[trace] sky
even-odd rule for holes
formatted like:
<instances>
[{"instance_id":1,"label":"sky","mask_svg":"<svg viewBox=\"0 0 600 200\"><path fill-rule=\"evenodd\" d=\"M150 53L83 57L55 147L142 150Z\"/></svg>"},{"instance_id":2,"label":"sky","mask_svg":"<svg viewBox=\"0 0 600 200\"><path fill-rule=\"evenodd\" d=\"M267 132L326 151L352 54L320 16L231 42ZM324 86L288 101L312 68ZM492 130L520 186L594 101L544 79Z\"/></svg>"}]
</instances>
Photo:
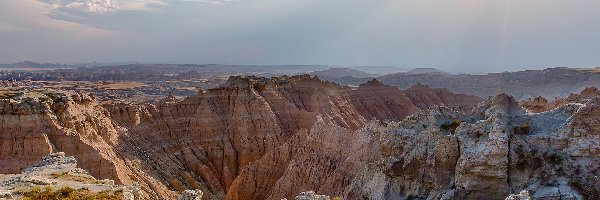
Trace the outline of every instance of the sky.
<instances>
[{"instance_id":1,"label":"sky","mask_svg":"<svg viewBox=\"0 0 600 200\"><path fill-rule=\"evenodd\" d=\"M0 0L0 64L29 60L39 62L67 63L136 61L152 63L237 64L298 64L348 66L366 65L412 67L432 67L453 72L492 72L564 66L577 67L600 67L600 1L595 0L301 0Z\"/></svg>"}]
</instances>

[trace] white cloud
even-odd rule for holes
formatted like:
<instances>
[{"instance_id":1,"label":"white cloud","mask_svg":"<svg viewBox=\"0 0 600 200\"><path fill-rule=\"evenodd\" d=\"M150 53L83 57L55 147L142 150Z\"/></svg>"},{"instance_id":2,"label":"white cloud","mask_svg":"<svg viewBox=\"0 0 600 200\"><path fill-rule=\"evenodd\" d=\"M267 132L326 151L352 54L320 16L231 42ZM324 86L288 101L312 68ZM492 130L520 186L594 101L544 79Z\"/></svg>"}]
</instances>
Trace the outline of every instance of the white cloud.
<instances>
[{"instance_id":1,"label":"white cloud","mask_svg":"<svg viewBox=\"0 0 600 200\"><path fill-rule=\"evenodd\" d=\"M41 2L37 0L10 0L8 1L0 1L0 9L1 7L0 18L4 20L0 24L1 29L6 30L19 30L32 32L49 31L58 31L68 33L75 39L80 38L99 36L106 36L113 35L114 32L103 30L85 25L61 20L54 19L46 14L52 12L53 8L47 4Z\"/></svg>"},{"instance_id":2,"label":"white cloud","mask_svg":"<svg viewBox=\"0 0 600 200\"><path fill-rule=\"evenodd\" d=\"M119 7L123 10L155 10L150 7L150 6L163 5L167 5L167 3L166 3L161 0L125 0L120 2L119 3Z\"/></svg>"},{"instance_id":3,"label":"white cloud","mask_svg":"<svg viewBox=\"0 0 600 200\"><path fill-rule=\"evenodd\" d=\"M182 1L189 2L198 2L222 5L238 2L240 0L39 0L46 3L47 3L56 11L72 13L81 12L91 14L104 14L122 10L154 10L151 6L162 5L168 5L168 2Z\"/></svg>"},{"instance_id":4,"label":"white cloud","mask_svg":"<svg viewBox=\"0 0 600 200\"><path fill-rule=\"evenodd\" d=\"M56 10L62 10L83 12L100 14L112 12L120 8L116 0L43 0L43 2L48 3L50 7Z\"/></svg>"},{"instance_id":5,"label":"white cloud","mask_svg":"<svg viewBox=\"0 0 600 200\"><path fill-rule=\"evenodd\" d=\"M64 8L73 9L79 9L87 12L96 13L105 13L112 12L118 9L119 7L115 1L111 0L76 0L68 3L63 6Z\"/></svg>"}]
</instances>

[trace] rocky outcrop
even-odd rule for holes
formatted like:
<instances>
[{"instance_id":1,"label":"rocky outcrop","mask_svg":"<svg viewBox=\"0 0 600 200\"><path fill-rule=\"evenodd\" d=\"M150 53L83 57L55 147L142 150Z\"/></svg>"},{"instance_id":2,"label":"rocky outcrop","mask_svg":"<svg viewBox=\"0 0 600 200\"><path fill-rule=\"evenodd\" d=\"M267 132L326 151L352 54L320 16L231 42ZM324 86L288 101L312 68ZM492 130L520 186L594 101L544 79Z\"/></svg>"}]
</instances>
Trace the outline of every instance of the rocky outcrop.
<instances>
[{"instance_id":1,"label":"rocky outcrop","mask_svg":"<svg viewBox=\"0 0 600 200\"><path fill-rule=\"evenodd\" d=\"M300 154L297 158L295 152L304 150L300 148L311 134L319 129L318 118L330 128L336 127L350 134L367 124L367 118L375 117L384 120L398 120L419 109L407 98L402 96L402 91L383 85L367 85L356 90L325 82L310 76L296 76L275 78L233 77L222 87L205 91L177 103L141 106L106 106L117 125L128 129L127 137L122 137L124 147L119 147L127 156L147 158L144 162L138 163L133 167L146 169L168 187L176 190L191 189L202 189L210 198L221 198L225 196L232 199L265 198L275 199L294 196L303 188L310 189L317 184L306 182L310 171L306 171L306 177L294 177L302 174L285 174L283 170L294 166L286 173L292 173L302 163L312 164L322 168L328 159L343 159L340 151L323 153L324 159L309 163L324 144L316 143L312 152ZM366 95L361 92L378 96L385 100L367 102ZM391 112L367 112L374 110L384 110L391 105L400 106ZM269 171L246 174L256 168L264 171L264 166L273 164ZM338 138L319 142L335 143L346 138ZM296 183L284 181L296 178L304 182ZM394 91L398 98L391 96L387 91ZM340 175L340 179L348 179L352 176ZM283 157L282 151L291 153L287 157ZM132 149L126 146L135 146L140 149ZM342 188L336 185L328 188ZM254 184L243 184L247 181ZM294 184L286 186L278 184ZM337 160L329 165L336 164Z\"/></svg>"},{"instance_id":2,"label":"rocky outcrop","mask_svg":"<svg viewBox=\"0 0 600 200\"><path fill-rule=\"evenodd\" d=\"M407 116L421 109L416 106L419 102L414 102L402 91L396 87L385 85L375 79L374 79L364 84L362 84L355 90L351 91L352 102L359 112L367 119L387 120L396 121L402 120Z\"/></svg>"},{"instance_id":3,"label":"rocky outcrop","mask_svg":"<svg viewBox=\"0 0 600 200\"><path fill-rule=\"evenodd\" d=\"M468 112L472 110L476 105L483 100L479 97L462 94L455 94L451 92L444 88L430 88L429 86L418 83L405 91L406 94L411 100L415 105L421 109L428 109L434 106L443 106L451 108L455 110L463 112Z\"/></svg>"},{"instance_id":4,"label":"rocky outcrop","mask_svg":"<svg viewBox=\"0 0 600 200\"><path fill-rule=\"evenodd\" d=\"M8 99L2 99L0 103L0 113L2 113L0 120L0 173L16 173L38 161L42 157L52 152L62 151L77 158L80 162L80 166L87 169L96 177L122 180L129 183L128 173L117 170L116 165L124 166L111 147L118 142L118 129L114 127L106 111L96 103L92 97L73 93L49 93L25 92Z\"/></svg>"},{"instance_id":5,"label":"rocky outcrop","mask_svg":"<svg viewBox=\"0 0 600 200\"><path fill-rule=\"evenodd\" d=\"M309 191L305 192L302 192L297 195L294 199L297 200L330 200L329 196L321 195L316 194L314 191ZM285 200L287 199L283 199L281 200Z\"/></svg>"},{"instance_id":6,"label":"rocky outcrop","mask_svg":"<svg viewBox=\"0 0 600 200\"><path fill-rule=\"evenodd\" d=\"M372 80L360 85L357 89L352 91L352 101L361 114L368 119L399 121L403 119L407 116L419 110L427 109L433 106L446 106L462 112L468 112L484 99L478 97L461 94L454 94L445 89L439 89L431 88L425 85L418 84L405 91L400 90L397 87L385 85L376 79Z\"/></svg>"},{"instance_id":7,"label":"rocky outcrop","mask_svg":"<svg viewBox=\"0 0 600 200\"><path fill-rule=\"evenodd\" d=\"M250 77L232 77L221 87L204 91L180 101L168 99L155 104L133 105L118 104L100 106L92 98L82 94L53 92L28 92L2 100L2 120L0 132L0 173L14 173L32 164L48 153L61 151L78 159L81 168L88 170L94 177L114 179L117 183L132 184L137 181L147 198L172 199L185 190L202 190L204 199L272 199L291 198L303 191L314 190L321 194L340 196L363 165L380 158L379 148L371 148L382 129L376 122L368 122L373 118L383 121L398 121L411 114L424 108L416 105L458 105L463 97L445 92L426 92L423 87L413 100L403 91L374 81L361 86L355 90L308 76L266 78ZM445 99L457 97L453 101L426 100L430 98L443 98L435 95L443 95ZM470 101L466 101L458 107L466 109L476 104Z\"/></svg>"},{"instance_id":8,"label":"rocky outcrop","mask_svg":"<svg viewBox=\"0 0 600 200\"><path fill-rule=\"evenodd\" d=\"M350 199L404 199L408 198L431 199L488 199L521 198L530 195L532 199L597 199L600 189L600 183L595 175L600 169L600 162L598 126L598 105L600 98L596 97L583 104L568 104L553 110L539 114L526 113L511 96L500 94L482 103L467 116L445 108L437 108L415 114L400 122L398 128L385 131L381 138L382 158L375 162L368 164L363 168L345 191L344 197ZM509 195L524 190L528 192L517 195Z\"/></svg>"},{"instance_id":9,"label":"rocky outcrop","mask_svg":"<svg viewBox=\"0 0 600 200\"><path fill-rule=\"evenodd\" d=\"M356 131L352 131L338 126L321 118L310 131L303 131L275 150L267 154L253 163L241 173L231 186L226 199L273 199L292 198L301 191L314 190L318 193L334 196L340 196L344 188L349 185L357 171L365 164L375 161L379 156L379 148L374 144L378 135L386 127L381 127L378 122L371 122L363 128Z\"/></svg>"},{"instance_id":10,"label":"rocky outcrop","mask_svg":"<svg viewBox=\"0 0 600 200\"><path fill-rule=\"evenodd\" d=\"M521 101L521 105L522 107L530 112L537 113L545 112L545 111L549 110L548 100L540 96L538 96L532 99L530 98L526 100Z\"/></svg>"},{"instance_id":11,"label":"rocky outcrop","mask_svg":"<svg viewBox=\"0 0 600 200\"><path fill-rule=\"evenodd\" d=\"M531 112L535 113L539 113L549 111L568 104L575 103L582 104L600 96L600 90L595 87L588 87L581 91L581 93L577 94L572 93L568 96L564 98L557 98L550 102L544 98L539 96L533 99L529 99L527 100L521 101L521 105L526 109Z\"/></svg>"},{"instance_id":12,"label":"rocky outcrop","mask_svg":"<svg viewBox=\"0 0 600 200\"><path fill-rule=\"evenodd\" d=\"M14 174L0 175L0 191L3 191L3 197L7 199L20 199L24 197L39 197L42 192L47 197L61 195L63 198L68 197L76 199L81 198L93 199L96 196L101 196L105 199L126 199L130 200L139 199L143 196L138 186L134 185L128 186L117 185L111 180L106 179L102 180L98 180L92 176L86 171L77 167L77 162L74 157L66 156L63 152L59 152L43 157L41 161L26 169L21 174Z\"/></svg>"},{"instance_id":13,"label":"rocky outcrop","mask_svg":"<svg viewBox=\"0 0 600 200\"><path fill-rule=\"evenodd\" d=\"M201 200L203 195L203 192L199 190L186 190L179 196L178 200Z\"/></svg>"}]
</instances>

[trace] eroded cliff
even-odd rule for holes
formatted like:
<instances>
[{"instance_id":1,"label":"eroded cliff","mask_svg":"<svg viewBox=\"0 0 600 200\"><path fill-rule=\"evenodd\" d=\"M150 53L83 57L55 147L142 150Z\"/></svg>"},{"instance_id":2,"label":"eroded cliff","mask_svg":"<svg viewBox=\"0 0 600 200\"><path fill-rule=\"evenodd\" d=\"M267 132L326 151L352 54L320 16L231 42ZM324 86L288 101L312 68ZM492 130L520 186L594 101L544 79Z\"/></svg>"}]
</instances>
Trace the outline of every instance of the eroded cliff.
<instances>
[{"instance_id":1,"label":"eroded cliff","mask_svg":"<svg viewBox=\"0 0 600 200\"><path fill-rule=\"evenodd\" d=\"M378 135L372 133L382 129L369 119L397 121L419 110L436 105L451 106L463 111L475 106L477 98L421 88L418 92L403 91L374 81L354 89L323 81L311 76L269 78L243 77L233 77L224 85L218 88L202 91L198 95L179 101L168 99L157 104L135 105L98 105L93 98L82 94L47 92L31 92L12 95L2 100L2 116L0 173L14 173L52 152L62 151L77 158L82 168L99 178L108 178L127 184L138 182L147 197L170 199L185 189L201 189L207 199L276 199L293 196L302 191L314 190L327 195L342 195L343 188L348 186L361 166L379 158L379 149L371 148ZM346 152L361 152L352 155Z\"/></svg>"},{"instance_id":2,"label":"eroded cliff","mask_svg":"<svg viewBox=\"0 0 600 200\"><path fill-rule=\"evenodd\" d=\"M503 199L514 193L519 193L534 199L597 199L600 191L600 182L597 177L600 167L600 139L598 122L600 118L598 107L600 100L598 96L583 103L572 103L563 105L551 111L538 114L526 113L511 96L500 94L482 103L468 115L463 115L455 111L444 108L438 108L416 113L399 123L397 128L385 131L381 138L382 157L379 161L371 163L361 170L343 196L349 199L408 199L412 198L425 199Z\"/></svg>"}]
</instances>

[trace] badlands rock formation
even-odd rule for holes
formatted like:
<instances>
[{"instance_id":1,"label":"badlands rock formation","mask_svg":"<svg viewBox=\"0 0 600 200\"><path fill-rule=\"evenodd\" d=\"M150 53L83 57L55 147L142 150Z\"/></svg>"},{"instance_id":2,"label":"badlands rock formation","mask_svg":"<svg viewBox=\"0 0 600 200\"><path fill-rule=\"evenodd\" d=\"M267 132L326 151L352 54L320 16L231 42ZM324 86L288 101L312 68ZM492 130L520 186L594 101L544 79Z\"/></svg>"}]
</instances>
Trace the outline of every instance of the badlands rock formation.
<instances>
[{"instance_id":1,"label":"badlands rock formation","mask_svg":"<svg viewBox=\"0 0 600 200\"><path fill-rule=\"evenodd\" d=\"M558 108L559 107L571 103L585 103L599 96L600 96L600 90L595 87L589 87L584 89L581 93L577 94L571 93L567 97L563 98L557 98L550 102L546 99L540 96L534 98L521 101L521 106L527 110L527 111L535 113L539 113Z\"/></svg>"},{"instance_id":2,"label":"badlands rock formation","mask_svg":"<svg viewBox=\"0 0 600 200\"><path fill-rule=\"evenodd\" d=\"M312 198L319 194L347 199L496 199L529 197L541 199L600 199L600 114L598 89L586 89L582 94L572 95L552 109L541 113L526 112L513 97L502 93L478 104L477 98L419 85L404 91L384 85L374 80L354 89L327 82L308 76L273 78L233 77L222 87L208 90L183 100L167 99L157 104L137 105L98 105L92 97L80 94L40 92L17 93L1 101L0 148L0 173L17 173L49 153L60 151L79 159L79 166L98 178L109 178L126 185L140 184L142 199L294 199L297 195Z\"/></svg>"},{"instance_id":3,"label":"badlands rock formation","mask_svg":"<svg viewBox=\"0 0 600 200\"><path fill-rule=\"evenodd\" d=\"M510 95L500 94L482 103L467 116L443 107L416 113L399 123L398 127L385 131L381 137L380 146L382 156L378 161L368 164L361 170L342 196L349 199L503 199L507 197L514 198L530 195L534 199L600 199L600 181L597 176L600 171L600 127L598 126L600 118L600 98L596 97L582 104L578 103L567 104L551 111L538 114L527 114Z\"/></svg>"},{"instance_id":4,"label":"badlands rock formation","mask_svg":"<svg viewBox=\"0 0 600 200\"><path fill-rule=\"evenodd\" d=\"M309 191L305 192L302 192L295 197L294 199L297 200L330 200L330 197L328 196L316 194L314 191ZM281 200L287 200L285 198Z\"/></svg>"},{"instance_id":5,"label":"badlands rock formation","mask_svg":"<svg viewBox=\"0 0 600 200\"><path fill-rule=\"evenodd\" d=\"M18 93L1 100L0 147L0 173L17 173L49 153L61 151L77 159L81 167L96 177L114 179L117 183L128 184L139 183L146 198L174 199L185 189L201 190L205 199L272 199L291 198L303 191L316 190L321 194L341 195L344 188L350 184L356 173L362 166L378 158L379 148L370 148L381 129L376 122L368 122L373 118L381 120L400 120L417 111L433 105L450 106L467 110L475 106L476 98L448 93L428 92L423 89L415 93L399 90L374 81L355 90L308 76L269 78L233 77L221 87L201 92L197 95L180 101L168 99L157 104L137 105L98 105L93 98L82 94L47 92L30 92ZM447 101L437 99L452 99Z\"/></svg>"},{"instance_id":6,"label":"badlands rock formation","mask_svg":"<svg viewBox=\"0 0 600 200\"><path fill-rule=\"evenodd\" d=\"M26 197L36 199L36 194L43 193L46 195L59 195L73 199L82 198L91 199L102 196L106 199L121 199L128 200L141 199L142 195L138 185L125 186L117 185L111 180L98 180L92 176L86 171L77 167L77 162L74 157L66 156L63 152L59 152L43 157L41 161L26 169L21 174L16 174L0 175L0 199L19 199Z\"/></svg>"}]
</instances>

